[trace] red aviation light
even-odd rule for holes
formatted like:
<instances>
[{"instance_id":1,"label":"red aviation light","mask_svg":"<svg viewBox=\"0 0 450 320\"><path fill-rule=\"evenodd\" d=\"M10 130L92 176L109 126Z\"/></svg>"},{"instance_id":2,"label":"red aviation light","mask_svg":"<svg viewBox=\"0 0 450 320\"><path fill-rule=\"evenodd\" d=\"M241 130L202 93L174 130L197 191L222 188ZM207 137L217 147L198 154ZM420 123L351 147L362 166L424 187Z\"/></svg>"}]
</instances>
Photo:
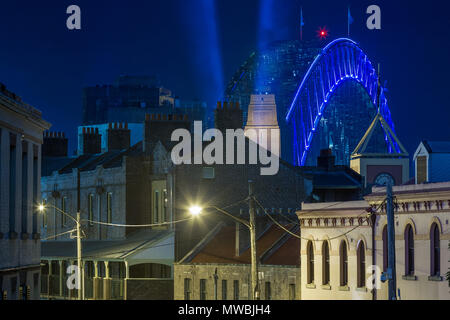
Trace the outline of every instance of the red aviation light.
<instances>
[{"instance_id":1,"label":"red aviation light","mask_svg":"<svg viewBox=\"0 0 450 320\"><path fill-rule=\"evenodd\" d=\"M328 39L329 33L326 27L320 27L318 31L317 29L317 35L321 40L325 40L327 37Z\"/></svg>"}]
</instances>

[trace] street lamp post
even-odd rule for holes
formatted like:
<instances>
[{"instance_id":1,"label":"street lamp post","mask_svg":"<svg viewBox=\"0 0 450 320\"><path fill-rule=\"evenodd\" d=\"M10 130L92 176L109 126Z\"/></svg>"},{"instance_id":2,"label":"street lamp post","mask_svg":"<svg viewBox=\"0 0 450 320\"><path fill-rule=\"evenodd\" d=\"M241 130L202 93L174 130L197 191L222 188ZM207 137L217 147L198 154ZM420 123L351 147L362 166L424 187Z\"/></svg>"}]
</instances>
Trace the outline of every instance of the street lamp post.
<instances>
[{"instance_id":1,"label":"street lamp post","mask_svg":"<svg viewBox=\"0 0 450 320\"><path fill-rule=\"evenodd\" d=\"M47 204L57 211L67 216L74 221L76 225L77 239L77 266L78 264L77 280L79 288L78 291L78 300L84 300L84 289L82 286L82 279L83 271L81 263L82 252L81 235L81 218L80 213L78 210L76 219L69 214L53 205ZM45 210L45 206L41 203L38 208L41 213Z\"/></svg>"},{"instance_id":2,"label":"street lamp post","mask_svg":"<svg viewBox=\"0 0 450 320\"><path fill-rule=\"evenodd\" d=\"M212 208L227 216L236 221L244 225L249 229L250 233L251 264L251 274L252 296L253 300L260 300L259 292L258 269L257 255L256 248L256 232L255 213L255 209L253 195L253 181L249 181L249 221L239 218L229 213L222 209L215 206L209 206L205 208L202 208L198 206L192 206L188 209L193 216L199 215L204 209Z\"/></svg>"}]
</instances>

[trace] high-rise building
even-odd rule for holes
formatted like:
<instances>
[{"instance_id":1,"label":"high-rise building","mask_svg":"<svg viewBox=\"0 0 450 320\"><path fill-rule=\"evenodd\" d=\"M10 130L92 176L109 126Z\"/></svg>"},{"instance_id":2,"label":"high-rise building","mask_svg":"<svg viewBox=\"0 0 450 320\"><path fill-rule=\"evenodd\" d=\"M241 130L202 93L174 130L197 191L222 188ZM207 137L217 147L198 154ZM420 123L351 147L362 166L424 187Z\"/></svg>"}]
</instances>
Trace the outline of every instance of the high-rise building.
<instances>
[{"instance_id":1,"label":"high-rise building","mask_svg":"<svg viewBox=\"0 0 450 320\"><path fill-rule=\"evenodd\" d=\"M244 123L247 123L247 108L252 94L275 94L278 123L281 133L281 157L292 164L304 166L313 166L322 149L331 149L338 165L349 165L351 154L377 113L377 109L375 105L377 76L374 68L368 57L355 42L349 39L337 39L324 46L320 41L280 41L274 42L258 52L253 53L237 71L229 83L225 93L226 100L240 102L244 113ZM377 149L386 148L387 138L382 130L374 133L372 140L372 147ZM384 92L381 93L381 113L394 131ZM388 150L393 153L398 150Z\"/></svg>"},{"instance_id":2,"label":"high-rise building","mask_svg":"<svg viewBox=\"0 0 450 320\"><path fill-rule=\"evenodd\" d=\"M134 123L141 122L146 113L155 113L157 109L162 110L167 109L170 114L174 106L174 98L170 90L163 88L154 77L142 76L120 76L113 85L108 85L88 87L83 89L83 125L88 125L112 122L125 122Z\"/></svg>"}]
</instances>

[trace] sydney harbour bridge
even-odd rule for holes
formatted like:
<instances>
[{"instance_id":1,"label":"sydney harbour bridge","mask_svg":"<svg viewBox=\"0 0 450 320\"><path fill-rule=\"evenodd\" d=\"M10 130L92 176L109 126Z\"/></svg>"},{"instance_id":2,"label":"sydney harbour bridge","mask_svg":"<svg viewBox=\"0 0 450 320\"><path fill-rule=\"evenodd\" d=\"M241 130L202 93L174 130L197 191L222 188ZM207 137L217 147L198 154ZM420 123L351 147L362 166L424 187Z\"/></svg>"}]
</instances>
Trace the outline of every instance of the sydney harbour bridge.
<instances>
[{"instance_id":1,"label":"sydney harbour bridge","mask_svg":"<svg viewBox=\"0 0 450 320\"><path fill-rule=\"evenodd\" d=\"M378 75L373 64L357 43L350 39L339 38L320 49L320 42L280 41L271 44L264 50L252 54L237 71L229 83L225 93L225 98L230 101L238 101L244 109L244 119L250 95L256 93L262 94L267 93L275 94L277 106L277 115L282 137L281 154L282 158L297 166L314 165L321 148L331 148L338 164L349 165L350 155L366 131L377 112L377 91ZM381 128L372 135L371 152L398 152L401 150L393 150ZM380 112L390 126L394 129L384 90L382 88L380 98Z\"/></svg>"}]
</instances>

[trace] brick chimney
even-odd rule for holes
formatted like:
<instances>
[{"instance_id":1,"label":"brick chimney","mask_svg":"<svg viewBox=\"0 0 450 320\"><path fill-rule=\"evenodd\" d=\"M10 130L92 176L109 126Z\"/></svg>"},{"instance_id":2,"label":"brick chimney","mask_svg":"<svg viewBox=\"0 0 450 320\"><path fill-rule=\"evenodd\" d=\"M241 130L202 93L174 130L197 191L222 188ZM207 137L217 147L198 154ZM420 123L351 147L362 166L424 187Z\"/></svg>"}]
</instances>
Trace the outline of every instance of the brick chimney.
<instances>
[{"instance_id":1,"label":"brick chimney","mask_svg":"<svg viewBox=\"0 0 450 320\"><path fill-rule=\"evenodd\" d=\"M128 123L119 123L108 123L107 135L106 140L107 138L107 151L119 150L126 149L130 147L130 136L131 132L128 128Z\"/></svg>"},{"instance_id":2,"label":"brick chimney","mask_svg":"<svg viewBox=\"0 0 450 320\"><path fill-rule=\"evenodd\" d=\"M222 102L218 101L217 103L217 107L215 111L215 127L224 133L226 129L234 129L243 128L243 112L240 107L239 102L224 102L222 107Z\"/></svg>"},{"instance_id":3,"label":"brick chimney","mask_svg":"<svg viewBox=\"0 0 450 320\"><path fill-rule=\"evenodd\" d=\"M67 157L68 153L68 140L65 136L65 132L55 132L45 131L43 135L42 157Z\"/></svg>"},{"instance_id":4,"label":"brick chimney","mask_svg":"<svg viewBox=\"0 0 450 320\"><path fill-rule=\"evenodd\" d=\"M332 150L330 149L322 149L318 158L317 159L317 165L320 169L321 168L328 170L332 169L335 165L335 156L332 155Z\"/></svg>"},{"instance_id":5,"label":"brick chimney","mask_svg":"<svg viewBox=\"0 0 450 320\"><path fill-rule=\"evenodd\" d=\"M190 132L191 123L187 115L177 114L145 114L144 130L143 151L147 153L151 152L151 145L160 140L163 144L171 143L171 136L173 131L180 128L186 129Z\"/></svg>"},{"instance_id":6,"label":"brick chimney","mask_svg":"<svg viewBox=\"0 0 450 320\"><path fill-rule=\"evenodd\" d=\"M78 149L81 150L81 154L94 154L101 153L101 136L99 133L98 128L87 127L83 127L82 129L82 133L79 138L79 142L81 143L81 148Z\"/></svg>"}]
</instances>

